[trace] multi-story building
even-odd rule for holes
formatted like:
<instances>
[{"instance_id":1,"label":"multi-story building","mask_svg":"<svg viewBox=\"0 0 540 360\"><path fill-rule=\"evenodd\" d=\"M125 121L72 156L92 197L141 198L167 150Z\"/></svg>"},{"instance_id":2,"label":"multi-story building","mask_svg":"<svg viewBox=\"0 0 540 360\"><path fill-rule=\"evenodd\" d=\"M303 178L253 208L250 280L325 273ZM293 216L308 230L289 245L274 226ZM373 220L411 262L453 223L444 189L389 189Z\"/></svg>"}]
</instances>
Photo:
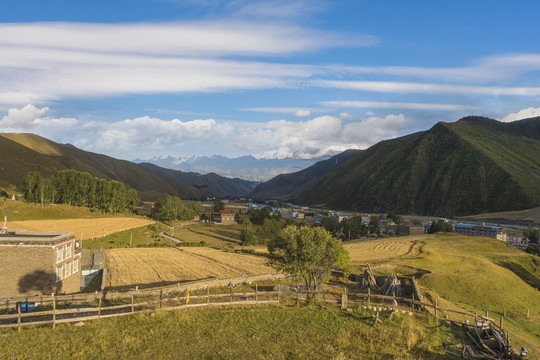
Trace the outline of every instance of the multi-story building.
<instances>
[{"instance_id":1,"label":"multi-story building","mask_svg":"<svg viewBox=\"0 0 540 360\"><path fill-rule=\"evenodd\" d=\"M224 224L234 224L235 220L234 219L235 215L233 212L226 210L220 210L222 211L214 212L213 217L215 223Z\"/></svg>"},{"instance_id":2,"label":"multi-story building","mask_svg":"<svg viewBox=\"0 0 540 360\"><path fill-rule=\"evenodd\" d=\"M455 223L454 226L454 232L464 235L473 236L482 236L496 238L500 237L504 233L504 229L499 226L491 226L471 224L461 223Z\"/></svg>"},{"instance_id":3,"label":"multi-story building","mask_svg":"<svg viewBox=\"0 0 540 360\"><path fill-rule=\"evenodd\" d=\"M80 242L74 238L73 233L45 232L31 232L23 230L11 230L3 229L0 234L0 297L5 298L42 294L63 293L74 293L80 291L81 277L81 249Z\"/></svg>"}]
</instances>

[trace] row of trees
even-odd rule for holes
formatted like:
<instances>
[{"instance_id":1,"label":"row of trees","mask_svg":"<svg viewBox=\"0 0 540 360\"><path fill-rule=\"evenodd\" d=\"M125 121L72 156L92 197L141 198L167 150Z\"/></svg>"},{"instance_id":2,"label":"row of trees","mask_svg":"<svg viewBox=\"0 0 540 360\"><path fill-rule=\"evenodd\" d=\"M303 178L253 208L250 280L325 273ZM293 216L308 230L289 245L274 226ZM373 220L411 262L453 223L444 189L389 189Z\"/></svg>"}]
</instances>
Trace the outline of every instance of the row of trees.
<instances>
[{"instance_id":1,"label":"row of trees","mask_svg":"<svg viewBox=\"0 0 540 360\"><path fill-rule=\"evenodd\" d=\"M59 203L77 206L85 206L91 208L98 209L105 213L109 213L113 214L127 211L133 213L140 202L138 194L135 189L127 189L123 183L113 180L99 179L86 172L68 169L59 171L54 174L49 178L45 178L40 172L34 171L27 172L23 178L23 183L22 187L26 201L43 205L53 203Z\"/></svg>"},{"instance_id":2,"label":"row of trees","mask_svg":"<svg viewBox=\"0 0 540 360\"><path fill-rule=\"evenodd\" d=\"M186 208L180 198L168 195L165 199L160 199L155 202L151 212L151 215L153 219L161 221L186 220L190 220L202 213L202 205L199 201L192 202L189 208Z\"/></svg>"}]
</instances>

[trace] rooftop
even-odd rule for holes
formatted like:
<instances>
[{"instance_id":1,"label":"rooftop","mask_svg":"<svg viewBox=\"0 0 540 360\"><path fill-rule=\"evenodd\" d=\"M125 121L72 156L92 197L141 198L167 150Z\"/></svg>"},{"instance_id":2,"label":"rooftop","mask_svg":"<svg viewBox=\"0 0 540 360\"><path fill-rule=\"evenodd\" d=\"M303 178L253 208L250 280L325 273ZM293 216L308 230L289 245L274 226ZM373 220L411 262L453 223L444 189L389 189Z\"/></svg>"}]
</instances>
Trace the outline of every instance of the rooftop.
<instances>
[{"instance_id":1,"label":"rooftop","mask_svg":"<svg viewBox=\"0 0 540 360\"><path fill-rule=\"evenodd\" d=\"M54 244L62 242L73 238L73 234L68 232L31 232L24 230L8 230L4 232L0 232L0 245L25 244L23 245L38 244L42 245L47 244Z\"/></svg>"}]
</instances>

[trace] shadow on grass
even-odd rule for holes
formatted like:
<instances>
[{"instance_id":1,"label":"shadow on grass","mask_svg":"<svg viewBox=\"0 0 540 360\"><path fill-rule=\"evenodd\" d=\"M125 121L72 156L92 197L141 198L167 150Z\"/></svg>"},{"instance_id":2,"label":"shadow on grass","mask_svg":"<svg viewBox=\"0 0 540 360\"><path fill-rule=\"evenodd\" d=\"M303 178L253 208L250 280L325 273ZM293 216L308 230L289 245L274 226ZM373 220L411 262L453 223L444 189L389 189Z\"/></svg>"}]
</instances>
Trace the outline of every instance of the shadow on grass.
<instances>
[{"instance_id":1,"label":"shadow on grass","mask_svg":"<svg viewBox=\"0 0 540 360\"><path fill-rule=\"evenodd\" d=\"M529 285L540 291L540 279L529 271L519 264L512 262L497 262L498 265L507 269L511 271L519 277L525 282Z\"/></svg>"}]
</instances>

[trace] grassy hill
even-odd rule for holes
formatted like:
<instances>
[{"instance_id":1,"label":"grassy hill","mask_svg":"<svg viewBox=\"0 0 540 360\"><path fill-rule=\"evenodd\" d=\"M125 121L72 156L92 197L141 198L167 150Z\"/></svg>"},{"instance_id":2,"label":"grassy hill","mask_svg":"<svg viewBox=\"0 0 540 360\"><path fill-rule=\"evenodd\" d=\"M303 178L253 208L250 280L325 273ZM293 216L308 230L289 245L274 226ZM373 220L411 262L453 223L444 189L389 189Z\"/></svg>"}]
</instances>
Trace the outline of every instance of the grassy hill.
<instances>
[{"instance_id":1,"label":"grassy hill","mask_svg":"<svg viewBox=\"0 0 540 360\"><path fill-rule=\"evenodd\" d=\"M248 196L257 199L288 199L293 198L300 194L311 184L340 165L357 155L362 150L355 150L351 149L345 151L326 160L320 161L313 165L303 170L288 174L281 174L257 186Z\"/></svg>"},{"instance_id":2,"label":"grassy hill","mask_svg":"<svg viewBox=\"0 0 540 360\"><path fill-rule=\"evenodd\" d=\"M299 203L365 211L381 212L393 210L397 212L449 216L524 209L540 206L540 117L507 124L485 118L469 117L454 123L439 123L429 130L378 143L342 165L313 184L295 200Z\"/></svg>"},{"instance_id":3,"label":"grassy hill","mask_svg":"<svg viewBox=\"0 0 540 360\"><path fill-rule=\"evenodd\" d=\"M71 145L58 144L34 134L0 134L0 183L19 185L25 173L30 170L36 170L47 176L63 169L73 169L87 172L99 178L121 181L129 188L137 189L142 200L154 200L167 194L178 196L184 199L199 199L209 197L219 197L228 195L219 192L232 189L237 192L242 191L236 180L225 178L218 175L211 176L211 181L197 183L192 180L184 182L181 177L175 177L140 164L136 164L128 161L115 159L111 157L81 150ZM188 177L196 177L201 175L191 173ZM249 190L244 190L244 194L248 194Z\"/></svg>"},{"instance_id":4,"label":"grassy hill","mask_svg":"<svg viewBox=\"0 0 540 360\"><path fill-rule=\"evenodd\" d=\"M375 274L388 274L395 273L417 277L421 289L431 301L438 300L439 305L455 309L484 314L487 309L491 317L497 319L506 311L505 326L510 330L514 344L524 346L531 351L531 358L540 358L540 258L523 252L495 239L479 237L471 237L454 234L437 234L420 236L356 242L347 244L346 248L350 250L352 262L356 265L355 272L362 273L366 262L369 262ZM397 252L395 256L391 251L383 251L386 257L370 261L378 255L381 242L398 243L408 240L415 244L406 255ZM357 245L362 245L362 252L352 251ZM527 308L530 312L530 317L526 318Z\"/></svg>"}]
</instances>

